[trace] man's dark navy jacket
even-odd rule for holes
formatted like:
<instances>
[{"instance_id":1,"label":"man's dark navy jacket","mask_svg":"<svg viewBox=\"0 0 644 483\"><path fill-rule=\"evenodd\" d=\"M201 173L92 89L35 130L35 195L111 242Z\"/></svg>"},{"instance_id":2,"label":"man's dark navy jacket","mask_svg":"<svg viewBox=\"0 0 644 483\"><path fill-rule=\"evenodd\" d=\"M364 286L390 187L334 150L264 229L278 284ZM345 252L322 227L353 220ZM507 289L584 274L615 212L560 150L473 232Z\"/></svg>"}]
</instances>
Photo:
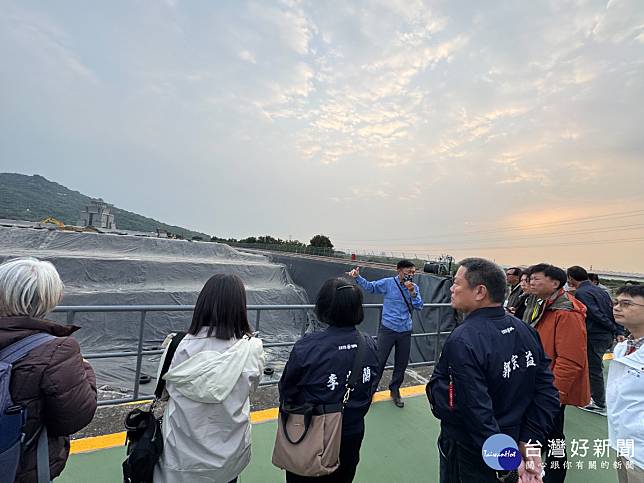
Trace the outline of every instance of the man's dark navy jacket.
<instances>
[{"instance_id":1,"label":"man's dark navy jacket","mask_svg":"<svg viewBox=\"0 0 644 483\"><path fill-rule=\"evenodd\" d=\"M480 449L487 438L495 434L504 433L519 441L537 440L546 445L546 437L560 408L558 392L553 383L553 376L549 368L550 361L545 354L538 335L534 329L512 315L508 315L502 307L487 307L471 312L446 340L438 363L428 385L427 390L434 415L441 420L442 434L463 444ZM450 375L453 381L454 395L453 407L449 408L448 387Z\"/></svg>"},{"instance_id":2,"label":"man's dark navy jacket","mask_svg":"<svg viewBox=\"0 0 644 483\"><path fill-rule=\"evenodd\" d=\"M575 291L575 297L586 306L587 310L586 318L587 334L590 338L597 336L624 334L624 329L614 321L612 301L610 295L603 289L586 280L581 282Z\"/></svg>"},{"instance_id":3,"label":"man's dark navy jacket","mask_svg":"<svg viewBox=\"0 0 644 483\"><path fill-rule=\"evenodd\" d=\"M307 334L295 343L279 383L280 402L287 401L296 404L312 403L317 405L324 404L335 404L341 402L346 390L346 383L356 355L358 332L355 327L331 327L325 330ZM369 335L364 334L364 341L366 348L361 377L346 406L343 418L343 434L354 434L364 430L364 418L369 408L380 379L378 354L375 342Z\"/></svg>"}]
</instances>

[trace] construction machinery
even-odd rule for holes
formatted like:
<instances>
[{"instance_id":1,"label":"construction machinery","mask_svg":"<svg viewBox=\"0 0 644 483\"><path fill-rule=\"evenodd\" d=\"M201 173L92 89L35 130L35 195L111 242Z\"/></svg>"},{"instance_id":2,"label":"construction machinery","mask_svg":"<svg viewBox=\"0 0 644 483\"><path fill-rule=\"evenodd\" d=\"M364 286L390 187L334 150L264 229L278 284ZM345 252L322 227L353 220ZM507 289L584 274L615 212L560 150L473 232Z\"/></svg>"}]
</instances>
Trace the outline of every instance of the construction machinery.
<instances>
[{"instance_id":1,"label":"construction machinery","mask_svg":"<svg viewBox=\"0 0 644 483\"><path fill-rule=\"evenodd\" d=\"M65 231L86 232L91 232L98 233L98 230L92 226L82 227L71 225L66 225L61 221L52 216L49 216L40 221L41 224L51 224L56 225L57 229Z\"/></svg>"}]
</instances>

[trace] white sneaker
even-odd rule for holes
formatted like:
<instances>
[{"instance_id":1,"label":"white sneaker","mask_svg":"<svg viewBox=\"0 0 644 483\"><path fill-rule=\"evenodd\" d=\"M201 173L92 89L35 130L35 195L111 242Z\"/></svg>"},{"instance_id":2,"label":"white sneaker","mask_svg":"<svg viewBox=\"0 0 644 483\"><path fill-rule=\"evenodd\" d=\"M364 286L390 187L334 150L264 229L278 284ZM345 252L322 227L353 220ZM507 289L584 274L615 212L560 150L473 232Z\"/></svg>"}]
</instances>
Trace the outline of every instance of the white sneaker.
<instances>
[{"instance_id":1,"label":"white sneaker","mask_svg":"<svg viewBox=\"0 0 644 483\"><path fill-rule=\"evenodd\" d=\"M592 399L589 405L582 407L580 407L580 409L597 414L604 416L607 416L606 406L600 406L596 405Z\"/></svg>"}]
</instances>

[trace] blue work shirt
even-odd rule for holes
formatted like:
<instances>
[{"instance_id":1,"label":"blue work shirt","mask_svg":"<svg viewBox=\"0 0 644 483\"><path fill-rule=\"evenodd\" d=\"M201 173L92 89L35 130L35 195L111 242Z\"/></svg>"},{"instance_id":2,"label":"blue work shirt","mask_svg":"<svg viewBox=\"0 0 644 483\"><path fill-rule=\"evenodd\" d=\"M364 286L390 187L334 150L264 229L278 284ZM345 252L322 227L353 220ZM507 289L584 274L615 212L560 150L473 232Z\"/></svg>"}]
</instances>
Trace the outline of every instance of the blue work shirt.
<instances>
[{"instance_id":1,"label":"blue work shirt","mask_svg":"<svg viewBox=\"0 0 644 483\"><path fill-rule=\"evenodd\" d=\"M398 276L385 278L371 282L359 275L356 279L357 284L369 293L373 293L384 294L383 310L382 317L382 325L387 328L396 332L404 332L412 330L412 317L407 305L411 305L413 309L420 310L423 308L423 301L418 286L414 284L416 295L413 299L410 292L400 281Z\"/></svg>"}]
</instances>

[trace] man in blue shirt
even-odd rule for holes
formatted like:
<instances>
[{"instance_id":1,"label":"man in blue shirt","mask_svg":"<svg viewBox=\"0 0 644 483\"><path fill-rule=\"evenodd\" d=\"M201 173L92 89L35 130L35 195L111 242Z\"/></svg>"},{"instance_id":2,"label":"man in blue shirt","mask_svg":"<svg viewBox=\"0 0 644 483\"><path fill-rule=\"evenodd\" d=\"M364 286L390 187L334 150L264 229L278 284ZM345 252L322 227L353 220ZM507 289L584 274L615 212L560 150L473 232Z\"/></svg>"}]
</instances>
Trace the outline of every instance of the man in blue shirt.
<instances>
[{"instance_id":1,"label":"man in blue shirt","mask_svg":"<svg viewBox=\"0 0 644 483\"><path fill-rule=\"evenodd\" d=\"M384 295L382 318L378 333L378 348L380 363L380 374L382 374L392 348L395 347L394 366L391 382L389 386L391 396L395 405L400 408L404 407L399 390L404 378L405 371L409 361L412 329L412 314L414 309L421 310L423 306L423 301L420 295L418 287L412 280L416 269L414 264L408 260L400 260L397 265L397 276L384 278L373 282L368 281L359 274L359 267L352 270L347 274L356 279L357 284L369 293L376 293Z\"/></svg>"}]
</instances>

